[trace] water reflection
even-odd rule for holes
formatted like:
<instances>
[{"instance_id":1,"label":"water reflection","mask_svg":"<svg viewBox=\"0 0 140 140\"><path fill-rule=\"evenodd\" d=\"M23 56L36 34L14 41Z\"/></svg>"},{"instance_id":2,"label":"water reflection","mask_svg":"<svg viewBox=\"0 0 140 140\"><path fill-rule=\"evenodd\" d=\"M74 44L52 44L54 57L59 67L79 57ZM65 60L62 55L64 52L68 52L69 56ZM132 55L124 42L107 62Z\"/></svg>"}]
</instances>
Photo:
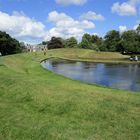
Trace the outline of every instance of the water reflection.
<instances>
[{"instance_id":1,"label":"water reflection","mask_svg":"<svg viewBox=\"0 0 140 140\"><path fill-rule=\"evenodd\" d=\"M113 64L97 63L83 62L79 62L63 60L60 59L60 60L49 59L49 60L42 62L42 66L47 69L59 74L63 75L70 78L82 81L89 83L95 83L100 85L107 86L115 88L124 89L135 91L140 91L140 65L136 64Z\"/></svg>"}]
</instances>

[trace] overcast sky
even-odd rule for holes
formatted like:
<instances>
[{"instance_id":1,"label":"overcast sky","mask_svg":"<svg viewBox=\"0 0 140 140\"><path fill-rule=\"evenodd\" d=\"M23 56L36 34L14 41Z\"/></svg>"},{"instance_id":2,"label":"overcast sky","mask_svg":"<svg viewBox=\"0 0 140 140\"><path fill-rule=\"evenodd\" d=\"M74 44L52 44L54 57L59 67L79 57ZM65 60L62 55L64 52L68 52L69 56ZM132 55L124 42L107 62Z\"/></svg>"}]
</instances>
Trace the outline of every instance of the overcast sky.
<instances>
[{"instance_id":1,"label":"overcast sky","mask_svg":"<svg viewBox=\"0 0 140 140\"><path fill-rule=\"evenodd\" d=\"M49 40L53 36L57 36L61 37L66 38L73 36L80 40L82 35L85 33L96 34L100 36L104 36L107 31L114 29L123 32L129 29L134 29L140 22L140 0L0 0L0 30L5 31L13 37L19 40L34 44L39 43L44 40Z\"/></svg>"}]
</instances>

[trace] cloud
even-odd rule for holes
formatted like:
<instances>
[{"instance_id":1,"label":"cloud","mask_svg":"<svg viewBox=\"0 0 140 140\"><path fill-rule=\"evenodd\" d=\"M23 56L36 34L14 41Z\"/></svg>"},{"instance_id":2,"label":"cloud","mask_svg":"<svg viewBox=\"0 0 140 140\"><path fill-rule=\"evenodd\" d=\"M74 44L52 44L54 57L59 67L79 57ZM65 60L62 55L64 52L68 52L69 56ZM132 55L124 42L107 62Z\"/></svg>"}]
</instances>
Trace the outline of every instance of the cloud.
<instances>
[{"instance_id":1,"label":"cloud","mask_svg":"<svg viewBox=\"0 0 140 140\"><path fill-rule=\"evenodd\" d=\"M116 3L114 3L112 7L112 12L115 13L116 13L121 16L133 16L137 14L137 11L135 6L130 4L131 3L127 3L125 2L121 4L118 2Z\"/></svg>"},{"instance_id":2,"label":"cloud","mask_svg":"<svg viewBox=\"0 0 140 140\"><path fill-rule=\"evenodd\" d=\"M87 11L89 12L85 13L81 16L82 19L93 20L104 20L105 18L100 14L96 14L96 13L92 11Z\"/></svg>"},{"instance_id":3,"label":"cloud","mask_svg":"<svg viewBox=\"0 0 140 140\"><path fill-rule=\"evenodd\" d=\"M60 13L56 11L53 11L48 14L48 21L54 26L46 31L46 26L48 26L43 24L43 23L36 20L27 16L22 12L13 12L12 14L8 14L0 11L0 30L3 31L7 32L9 34L13 37L21 41L37 43L43 40L48 40L52 37L54 36L59 37L68 38L73 36L80 40L82 36L88 29L92 29L95 28L95 24L93 22L86 20L76 20L69 16L64 13Z\"/></svg>"},{"instance_id":4,"label":"cloud","mask_svg":"<svg viewBox=\"0 0 140 140\"><path fill-rule=\"evenodd\" d=\"M61 5L66 5L64 6L71 5L82 5L86 3L88 1L86 0L55 0L56 2L57 3Z\"/></svg>"},{"instance_id":5,"label":"cloud","mask_svg":"<svg viewBox=\"0 0 140 140\"><path fill-rule=\"evenodd\" d=\"M75 20L71 17L67 15L64 13L58 13L57 11L53 11L51 12L50 12L48 16L48 20L54 24L56 26L49 30L49 31L47 35L47 39L49 37L55 36L59 36L65 38L67 38L73 36L77 38L78 39L80 39L82 35L86 32L86 29L90 29L95 28L95 24L94 23L87 20Z\"/></svg>"},{"instance_id":6,"label":"cloud","mask_svg":"<svg viewBox=\"0 0 140 140\"><path fill-rule=\"evenodd\" d=\"M139 7L140 9L140 0L128 0L128 1L121 3L117 2L113 4L112 8L111 8L113 13L116 13L121 16L135 16L138 12Z\"/></svg>"},{"instance_id":7,"label":"cloud","mask_svg":"<svg viewBox=\"0 0 140 140\"><path fill-rule=\"evenodd\" d=\"M40 39L44 37L45 33L45 25L40 22L37 21L33 19L28 17L22 12L14 12L10 15L6 13L0 11L0 29L1 31L5 31L14 37L20 40L23 40L27 38L34 39Z\"/></svg>"},{"instance_id":8,"label":"cloud","mask_svg":"<svg viewBox=\"0 0 140 140\"><path fill-rule=\"evenodd\" d=\"M136 6L139 4L140 4L140 0L130 0L127 2L131 5Z\"/></svg>"},{"instance_id":9,"label":"cloud","mask_svg":"<svg viewBox=\"0 0 140 140\"><path fill-rule=\"evenodd\" d=\"M133 29L136 30L140 23L140 21L139 19L136 23L136 25L134 25Z\"/></svg>"},{"instance_id":10,"label":"cloud","mask_svg":"<svg viewBox=\"0 0 140 140\"><path fill-rule=\"evenodd\" d=\"M127 31L127 27L125 26L119 26L119 28L120 32L124 32Z\"/></svg>"},{"instance_id":11,"label":"cloud","mask_svg":"<svg viewBox=\"0 0 140 140\"><path fill-rule=\"evenodd\" d=\"M134 25L133 29L136 30L137 29L139 25Z\"/></svg>"}]
</instances>

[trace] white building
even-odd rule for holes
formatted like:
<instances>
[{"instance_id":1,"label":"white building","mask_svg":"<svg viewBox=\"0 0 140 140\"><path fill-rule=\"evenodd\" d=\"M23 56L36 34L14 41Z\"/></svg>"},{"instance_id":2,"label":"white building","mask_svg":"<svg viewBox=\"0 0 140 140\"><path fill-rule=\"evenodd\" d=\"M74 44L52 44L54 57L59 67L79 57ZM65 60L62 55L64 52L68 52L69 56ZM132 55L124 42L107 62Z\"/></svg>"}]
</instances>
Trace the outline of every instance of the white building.
<instances>
[{"instance_id":1,"label":"white building","mask_svg":"<svg viewBox=\"0 0 140 140\"><path fill-rule=\"evenodd\" d=\"M43 51L47 51L48 49L47 45L33 45L27 44L26 47L29 52L34 52Z\"/></svg>"}]
</instances>

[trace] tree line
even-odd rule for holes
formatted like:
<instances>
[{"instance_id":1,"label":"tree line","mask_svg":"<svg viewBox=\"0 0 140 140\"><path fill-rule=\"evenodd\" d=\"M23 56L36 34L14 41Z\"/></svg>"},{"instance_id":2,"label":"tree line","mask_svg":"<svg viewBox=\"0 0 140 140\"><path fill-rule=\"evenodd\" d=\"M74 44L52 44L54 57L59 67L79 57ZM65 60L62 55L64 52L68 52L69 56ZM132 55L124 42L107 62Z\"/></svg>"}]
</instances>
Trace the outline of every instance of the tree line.
<instances>
[{"instance_id":1,"label":"tree line","mask_svg":"<svg viewBox=\"0 0 140 140\"><path fill-rule=\"evenodd\" d=\"M90 49L98 51L118 52L125 53L129 54L130 53L135 54L140 53L140 25L139 25L136 30L128 30L122 33L118 31L114 30L108 31L104 37L105 38L100 37L97 35L93 35L87 34L87 33L82 36L82 38L81 42L77 43L79 42L73 37L67 38L69 39L65 39L58 37L52 37L50 41L42 42L43 45L48 45L48 49L63 48L79 48Z\"/></svg>"},{"instance_id":2,"label":"tree line","mask_svg":"<svg viewBox=\"0 0 140 140\"><path fill-rule=\"evenodd\" d=\"M98 36L99 35L93 35L87 34L87 33L82 36L81 42L78 42L76 38L72 37L65 39L58 37L52 37L50 41L44 41L40 44L46 45L47 44L48 45L48 49L63 48L77 48L90 49L98 51L118 52L129 54L140 54L140 25L139 25L136 30L129 30L122 33L118 31L114 30L112 30L106 33L106 34L103 38ZM13 38L8 34L5 32L0 31L0 52L3 56L4 55L19 53L25 50L25 46L17 40Z\"/></svg>"},{"instance_id":3,"label":"tree line","mask_svg":"<svg viewBox=\"0 0 140 140\"><path fill-rule=\"evenodd\" d=\"M22 47L20 45L19 41L18 41L10 36L10 35L5 32L0 31L0 51L1 55L6 55L18 53L22 52Z\"/></svg>"}]
</instances>

